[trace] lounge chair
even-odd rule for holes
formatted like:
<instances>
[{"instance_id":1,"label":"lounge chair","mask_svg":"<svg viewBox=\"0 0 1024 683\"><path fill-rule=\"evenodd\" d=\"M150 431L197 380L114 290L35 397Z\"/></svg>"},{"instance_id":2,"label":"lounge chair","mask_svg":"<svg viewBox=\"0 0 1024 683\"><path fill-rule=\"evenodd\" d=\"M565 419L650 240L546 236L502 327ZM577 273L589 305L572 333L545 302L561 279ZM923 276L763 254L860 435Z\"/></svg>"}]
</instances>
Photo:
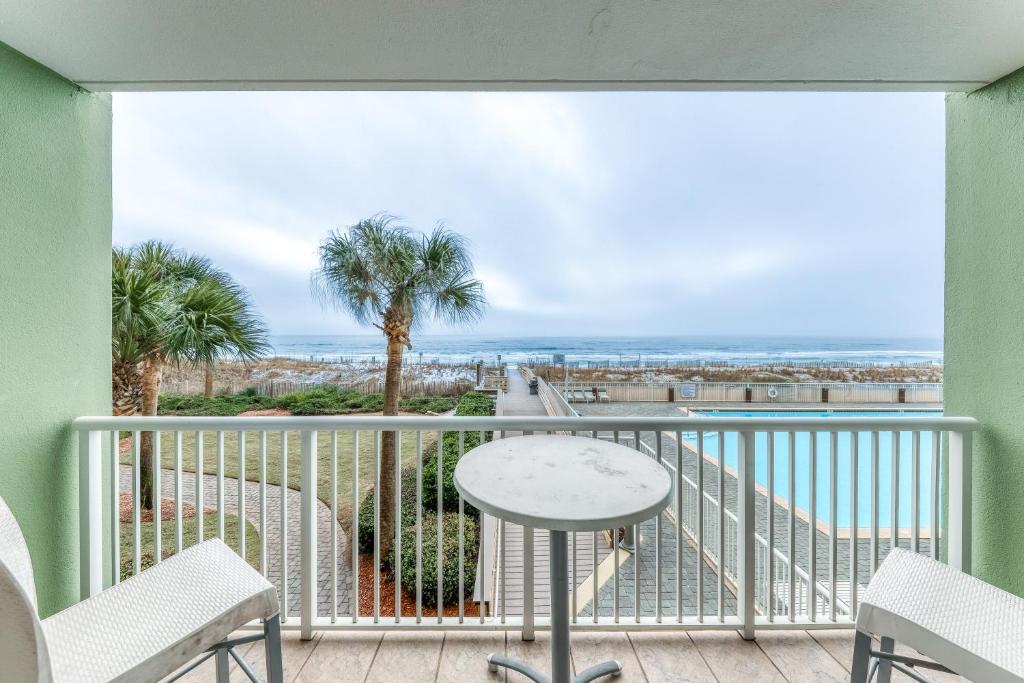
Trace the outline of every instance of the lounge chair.
<instances>
[{"instance_id":1,"label":"lounge chair","mask_svg":"<svg viewBox=\"0 0 1024 683\"><path fill-rule=\"evenodd\" d=\"M250 667L231 648L257 640L265 640L268 683L283 681L278 598L275 587L217 538L191 547L121 583L45 619L38 618L33 572L27 546L13 513L0 498L0 634L0 658L3 680L53 682L157 681L192 663L174 677L180 676L209 657L215 657L218 683L227 683L231 656L251 680L257 680ZM263 632L229 640L229 636L240 627L259 618L263 623ZM193 662L204 651L207 656Z\"/></svg>"},{"instance_id":2,"label":"lounge chair","mask_svg":"<svg viewBox=\"0 0 1024 683\"><path fill-rule=\"evenodd\" d=\"M597 395L598 401L603 402L610 402L610 398L608 394L606 389L602 387L597 389Z\"/></svg>"},{"instance_id":3,"label":"lounge chair","mask_svg":"<svg viewBox=\"0 0 1024 683\"><path fill-rule=\"evenodd\" d=\"M913 677L920 676L914 669L933 669L956 673L970 680L994 683L1024 683L1024 600L951 567L919 554L894 548L880 566L865 592L858 611L851 679L852 683L866 683L877 666L877 681L889 681L894 668ZM896 641L910 647L933 661L894 653ZM880 649L874 650L872 636L880 638Z\"/></svg>"},{"instance_id":4,"label":"lounge chair","mask_svg":"<svg viewBox=\"0 0 1024 683\"><path fill-rule=\"evenodd\" d=\"M585 393L581 390L578 389L573 391L575 401L580 402L588 402Z\"/></svg>"}]
</instances>

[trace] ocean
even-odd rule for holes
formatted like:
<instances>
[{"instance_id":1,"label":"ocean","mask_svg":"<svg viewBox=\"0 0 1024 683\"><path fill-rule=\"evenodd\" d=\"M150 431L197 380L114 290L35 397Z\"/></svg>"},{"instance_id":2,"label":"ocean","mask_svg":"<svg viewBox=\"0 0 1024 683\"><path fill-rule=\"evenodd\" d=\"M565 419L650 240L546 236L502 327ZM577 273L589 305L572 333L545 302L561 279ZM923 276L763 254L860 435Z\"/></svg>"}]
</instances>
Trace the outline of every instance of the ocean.
<instances>
[{"instance_id":1,"label":"ocean","mask_svg":"<svg viewBox=\"0 0 1024 683\"><path fill-rule=\"evenodd\" d=\"M465 363L480 360L493 364L500 355L503 362L550 362L554 354L562 354L569 363L603 363L653 366L680 363L725 363L739 365L755 365L770 362L797 363L876 364L943 363L942 339L929 338L758 337L692 336L634 337L529 337L458 335L421 335L413 337L413 350L405 352L407 362ZM271 338L275 355L299 358L361 360L384 359L384 338L380 335L278 335Z\"/></svg>"}]
</instances>

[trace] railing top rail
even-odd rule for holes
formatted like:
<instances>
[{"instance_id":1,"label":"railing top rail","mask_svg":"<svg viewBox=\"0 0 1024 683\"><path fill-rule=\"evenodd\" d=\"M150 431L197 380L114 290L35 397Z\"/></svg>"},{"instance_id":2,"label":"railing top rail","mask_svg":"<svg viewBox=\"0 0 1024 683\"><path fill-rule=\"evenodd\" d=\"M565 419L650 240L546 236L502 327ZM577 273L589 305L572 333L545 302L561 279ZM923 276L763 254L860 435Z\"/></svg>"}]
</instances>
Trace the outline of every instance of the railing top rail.
<instances>
[{"instance_id":1,"label":"railing top rail","mask_svg":"<svg viewBox=\"0 0 1024 683\"><path fill-rule=\"evenodd\" d=\"M973 417L909 416L894 417L727 417L706 416L692 417L534 417L324 416L196 417L171 416L139 417L84 416L73 420L73 428L79 431L102 430L150 431L282 430L382 430L465 431L488 430L521 431L683 431L797 432L896 431L975 431L979 425Z\"/></svg>"}]
</instances>

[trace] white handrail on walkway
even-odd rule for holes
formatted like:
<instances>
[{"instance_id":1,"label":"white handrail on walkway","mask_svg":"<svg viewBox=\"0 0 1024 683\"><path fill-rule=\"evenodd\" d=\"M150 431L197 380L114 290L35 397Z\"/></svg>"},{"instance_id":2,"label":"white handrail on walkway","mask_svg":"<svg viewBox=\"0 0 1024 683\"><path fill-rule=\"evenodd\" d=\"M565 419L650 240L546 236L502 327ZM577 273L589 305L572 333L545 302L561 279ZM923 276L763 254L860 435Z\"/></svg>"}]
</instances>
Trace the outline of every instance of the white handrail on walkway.
<instances>
[{"instance_id":1,"label":"white handrail on walkway","mask_svg":"<svg viewBox=\"0 0 1024 683\"><path fill-rule=\"evenodd\" d=\"M859 585L865 584L895 537L903 547L945 558L955 567L970 570L971 435L978 425L974 418L902 415L894 417L460 417L446 416L80 417L72 423L79 435L82 595L92 595L149 559L158 561L180 548L175 542L191 523L185 515L194 503L210 522L237 513L237 524L217 524L211 533L227 537L237 533L235 545L279 587L287 626L309 636L315 628L532 630L534 623L506 610L522 596L506 596L504 563L523 554L501 542L496 559L501 600L498 614L475 614L472 594L474 561L460 563L459 589L443 583L444 594L463 598L449 604L450 616L428 616L426 596L437 594L439 573L427 572L424 529L393 537L398 556L414 561L415 577L400 574L400 587L415 605L396 616L382 601L383 581L379 506L363 517L372 534L361 574L356 567L360 554L352 531L370 485L390 480L405 493L396 497L395 518L448 519L461 533L437 549L439 555L474 560L476 552L466 541L474 511L433 479L432 447L449 432L468 448L498 432L564 432L625 442L666 464L678 491L672 515L645 528L637 555L602 586L593 617L573 617L576 629L738 628L749 638L759 628L851 627ZM164 456L151 481L160 498L173 499L172 518L162 522L166 542L162 556L142 542L139 506L130 516L123 541L132 561L121 563L120 476L123 470L125 491L142 489L134 447L148 431ZM379 471L381 444L394 433L404 474ZM696 588L684 582L699 557L716 558L724 570L708 582L699 571ZM196 469L197 443L205 444L206 476L184 477L183 471ZM372 582L371 605L358 608L361 581ZM940 498L948 487L948 524L940 527ZM855 534L839 526L839 519L857 520ZM119 440L127 432L133 442L122 456ZM237 462L247 463L244 486L238 480ZM637 596L652 591L658 597L653 607ZM726 467L719 470L717 451L723 447ZM240 543L248 529L259 541ZM839 499L851 502L845 513L837 507ZM537 617L535 628L547 628L548 620Z\"/></svg>"}]
</instances>

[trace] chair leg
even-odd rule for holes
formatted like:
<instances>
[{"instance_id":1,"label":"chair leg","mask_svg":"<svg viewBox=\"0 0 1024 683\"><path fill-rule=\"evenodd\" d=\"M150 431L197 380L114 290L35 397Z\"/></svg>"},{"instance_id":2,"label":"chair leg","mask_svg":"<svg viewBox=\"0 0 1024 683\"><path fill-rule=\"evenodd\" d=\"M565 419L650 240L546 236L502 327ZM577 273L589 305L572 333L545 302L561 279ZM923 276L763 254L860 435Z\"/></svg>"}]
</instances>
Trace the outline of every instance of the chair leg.
<instances>
[{"instance_id":1,"label":"chair leg","mask_svg":"<svg viewBox=\"0 0 1024 683\"><path fill-rule=\"evenodd\" d=\"M222 647L217 649L215 654L216 672L216 679L217 683L229 683L229 673L230 657L228 648Z\"/></svg>"},{"instance_id":2,"label":"chair leg","mask_svg":"<svg viewBox=\"0 0 1024 683\"><path fill-rule=\"evenodd\" d=\"M283 670L279 615L276 615L264 622L265 647L267 674L267 683L283 683Z\"/></svg>"},{"instance_id":3,"label":"chair leg","mask_svg":"<svg viewBox=\"0 0 1024 683\"><path fill-rule=\"evenodd\" d=\"M891 660L883 659L879 659L877 683L890 683L892 674L892 664ZM881 637L880 652L894 653L894 639L887 637Z\"/></svg>"},{"instance_id":4,"label":"chair leg","mask_svg":"<svg viewBox=\"0 0 1024 683\"><path fill-rule=\"evenodd\" d=\"M853 657L851 669L851 683L867 683L869 676L869 671L871 659L871 637L867 634L857 631L856 633Z\"/></svg>"}]
</instances>

